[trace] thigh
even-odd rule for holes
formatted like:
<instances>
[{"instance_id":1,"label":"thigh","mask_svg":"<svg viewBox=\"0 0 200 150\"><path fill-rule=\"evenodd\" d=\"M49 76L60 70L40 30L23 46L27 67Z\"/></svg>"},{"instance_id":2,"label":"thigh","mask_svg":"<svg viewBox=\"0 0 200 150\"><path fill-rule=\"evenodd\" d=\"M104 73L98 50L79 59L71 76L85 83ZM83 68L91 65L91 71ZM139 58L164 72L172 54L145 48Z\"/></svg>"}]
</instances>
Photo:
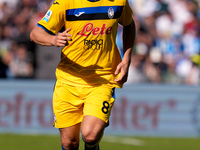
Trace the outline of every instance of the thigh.
<instances>
[{"instance_id":1,"label":"thigh","mask_svg":"<svg viewBox=\"0 0 200 150\"><path fill-rule=\"evenodd\" d=\"M96 117L87 115L88 116L85 116L84 115L83 120L81 124L81 132L83 137L91 136L95 136L93 137L99 139L102 135L106 126L106 122Z\"/></svg>"},{"instance_id":2,"label":"thigh","mask_svg":"<svg viewBox=\"0 0 200 150\"><path fill-rule=\"evenodd\" d=\"M115 98L115 89L109 86L103 85L105 86L101 86L93 88L92 92L89 94L85 100L84 105L83 115L86 116L93 116L99 119L100 119L106 123L108 122L111 112L111 110L114 104Z\"/></svg>"},{"instance_id":3,"label":"thigh","mask_svg":"<svg viewBox=\"0 0 200 150\"><path fill-rule=\"evenodd\" d=\"M57 128L64 128L72 126L81 122L83 117L83 102L84 101L80 100L75 87L71 86L70 86L59 81L57 81L55 87L53 97L53 103L54 121L54 126Z\"/></svg>"}]
</instances>

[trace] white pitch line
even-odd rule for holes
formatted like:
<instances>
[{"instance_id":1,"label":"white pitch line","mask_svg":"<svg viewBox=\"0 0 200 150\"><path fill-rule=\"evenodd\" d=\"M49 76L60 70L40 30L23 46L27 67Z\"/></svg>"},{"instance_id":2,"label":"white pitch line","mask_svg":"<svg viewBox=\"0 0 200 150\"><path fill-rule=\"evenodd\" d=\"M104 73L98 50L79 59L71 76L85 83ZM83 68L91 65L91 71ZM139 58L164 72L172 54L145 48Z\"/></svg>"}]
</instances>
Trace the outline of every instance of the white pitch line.
<instances>
[{"instance_id":1,"label":"white pitch line","mask_svg":"<svg viewBox=\"0 0 200 150\"><path fill-rule=\"evenodd\" d=\"M144 142L142 140L130 138L117 137L113 136L104 136L102 140L104 142L114 143L118 143L127 145L131 145L140 146L144 145Z\"/></svg>"}]
</instances>

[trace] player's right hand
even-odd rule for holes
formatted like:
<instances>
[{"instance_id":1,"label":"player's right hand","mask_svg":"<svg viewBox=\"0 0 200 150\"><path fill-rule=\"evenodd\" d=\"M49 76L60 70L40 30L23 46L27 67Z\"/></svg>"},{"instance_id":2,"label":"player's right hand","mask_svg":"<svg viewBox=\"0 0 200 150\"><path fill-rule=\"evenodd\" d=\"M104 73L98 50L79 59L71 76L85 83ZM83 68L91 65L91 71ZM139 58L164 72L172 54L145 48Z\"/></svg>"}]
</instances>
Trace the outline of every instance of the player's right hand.
<instances>
[{"instance_id":1,"label":"player's right hand","mask_svg":"<svg viewBox=\"0 0 200 150\"><path fill-rule=\"evenodd\" d=\"M68 33L71 29L69 29L71 28L67 29L63 32L62 33L58 33L54 38L53 43L54 41L54 46L61 47L63 47L69 44L68 41L72 41L72 37L71 39L72 35Z\"/></svg>"}]
</instances>

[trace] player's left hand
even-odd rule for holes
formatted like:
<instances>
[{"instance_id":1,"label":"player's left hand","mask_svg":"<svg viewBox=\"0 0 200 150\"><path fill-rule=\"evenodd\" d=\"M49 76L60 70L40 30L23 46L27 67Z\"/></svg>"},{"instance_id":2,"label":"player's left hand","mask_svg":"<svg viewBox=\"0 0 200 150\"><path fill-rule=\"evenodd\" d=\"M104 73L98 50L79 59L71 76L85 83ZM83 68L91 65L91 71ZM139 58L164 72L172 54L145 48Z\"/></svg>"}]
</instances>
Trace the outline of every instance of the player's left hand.
<instances>
[{"instance_id":1,"label":"player's left hand","mask_svg":"<svg viewBox=\"0 0 200 150\"><path fill-rule=\"evenodd\" d=\"M119 82L117 83L122 84L126 82L128 77L128 75L129 63L124 63L122 60L122 62L118 64L117 69L116 67L115 75L119 75L117 74L121 73L119 77L120 78L116 78L115 77L114 82Z\"/></svg>"}]
</instances>

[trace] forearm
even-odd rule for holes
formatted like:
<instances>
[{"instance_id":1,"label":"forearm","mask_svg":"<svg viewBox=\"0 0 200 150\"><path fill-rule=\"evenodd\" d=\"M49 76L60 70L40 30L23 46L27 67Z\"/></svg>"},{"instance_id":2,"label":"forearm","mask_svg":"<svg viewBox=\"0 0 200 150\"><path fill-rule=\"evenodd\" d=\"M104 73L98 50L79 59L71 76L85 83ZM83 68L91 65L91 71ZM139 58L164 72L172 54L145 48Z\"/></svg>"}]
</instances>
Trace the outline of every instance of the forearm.
<instances>
[{"instance_id":1,"label":"forearm","mask_svg":"<svg viewBox=\"0 0 200 150\"><path fill-rule=\"evenodd\" d=\"M123 30L123 55L124 53L123 60L121 60L125 63L126 63L130 64L131 60L131 56L134 45L136 34L136 29L134 21L129 25L124 27Z\"/></svg>"},{"instance_id":2,"label":"forearm","mask_svg":"<svg viewBox=\"0 0 200 150\"><path fill-rule=\"evenodd\" d=\"M54 40L55 36L53 35L48 34L48 33L41 28L37 26L32 30L32 31L30 35L31 42L32 41L33 41L38 44L44 46L54 46Z\"/></svg>"}]
</instances>

